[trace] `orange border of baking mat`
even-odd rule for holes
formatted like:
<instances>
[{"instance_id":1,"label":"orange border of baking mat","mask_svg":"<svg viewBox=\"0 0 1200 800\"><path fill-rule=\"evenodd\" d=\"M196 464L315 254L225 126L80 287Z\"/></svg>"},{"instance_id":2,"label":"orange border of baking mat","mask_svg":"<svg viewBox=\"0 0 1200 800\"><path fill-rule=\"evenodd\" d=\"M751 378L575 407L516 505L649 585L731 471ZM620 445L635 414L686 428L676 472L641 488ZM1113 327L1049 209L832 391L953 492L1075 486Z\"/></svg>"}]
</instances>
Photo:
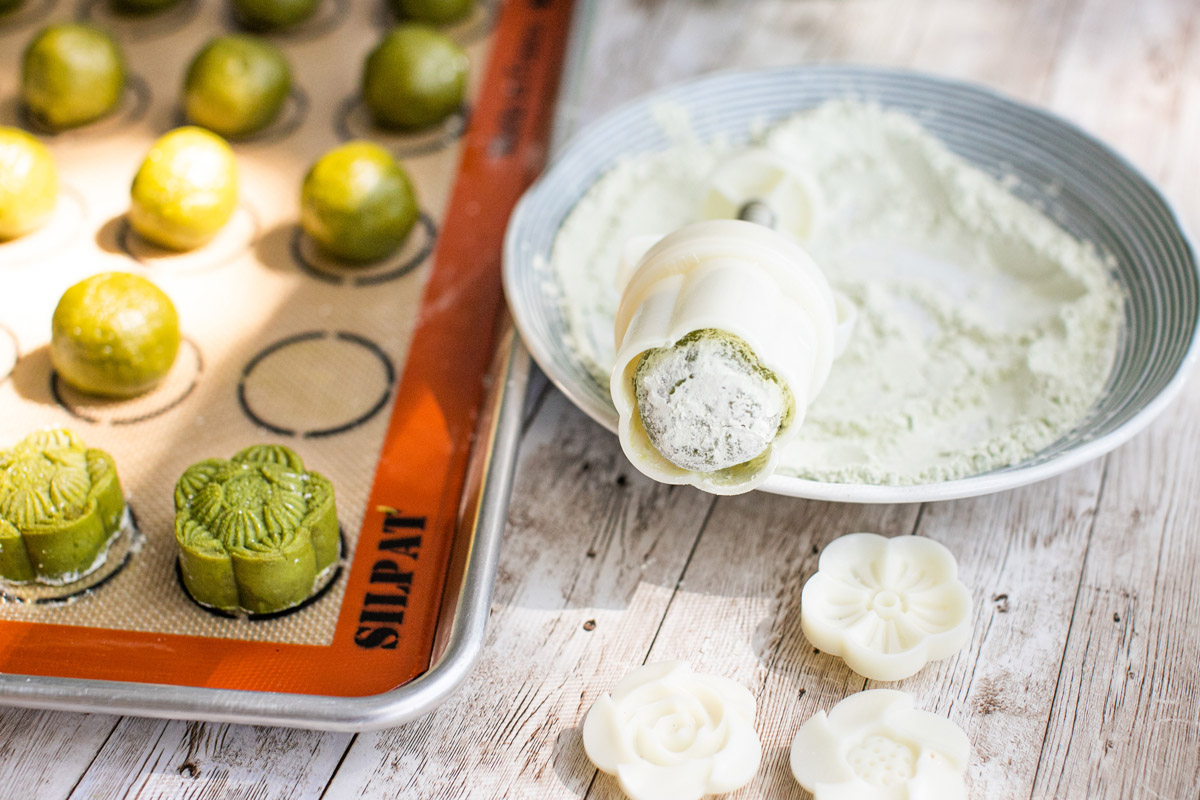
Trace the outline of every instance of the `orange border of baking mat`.
<instances>
[{"instance_id":1,"label":"orange border of baking mat","mask_svg":"<svg viewBox=\"0 0 1200 800\"><path fill-rule=\"evenodd\" d=\"M572 0L509 0L499 14L486 78L465 137L462 158L376 474L332 644L325 646L267 643L10 621L0 622L0 671L17 674L360 697L393 689L425 671L429 667L443 585L472 443L484 392L484 378L492 358L496 323L503 304L500 274L501 244L509 215L520 195L543 167L572 8Z\"/></svg>"}]
</instances>

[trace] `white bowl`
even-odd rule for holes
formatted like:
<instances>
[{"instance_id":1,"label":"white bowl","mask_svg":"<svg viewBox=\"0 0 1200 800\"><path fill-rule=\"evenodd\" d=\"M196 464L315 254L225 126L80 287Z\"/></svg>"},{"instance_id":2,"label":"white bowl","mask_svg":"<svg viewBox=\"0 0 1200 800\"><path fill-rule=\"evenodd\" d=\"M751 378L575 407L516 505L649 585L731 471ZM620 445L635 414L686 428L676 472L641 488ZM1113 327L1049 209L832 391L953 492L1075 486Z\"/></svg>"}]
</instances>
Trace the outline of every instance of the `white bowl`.
<instances>
[{"instance_id":1,"label":"white bowl","mask_svg":"<svg viewBox=\"0 0 1200 800\"><path fill-rule=\"evenodd\" d=\"M1200 292L1195 253L1174 211L1147 179L1120 155L1064 120L981 87L911 72L856 66L819 65L720 74L655 92L616 110L578 135L520 202L510 220L504 251L504 287L516 324L530 352L549 378L584 412L613 432L617 422L607 383L599 382L570 349L550 254L560 224L589 187L623 155L665 149L670 143L651 110L666 103L686 108L697 136L706 141L720 135L743 141L757 128L832 99L852 97L902 111L916 118L953 151L993 176L1014 175L1021 181L1015 191L1025 199L1054 209L1059 223L1076 236L1091 241L1117 258L1115 277L1126 294L1124 327L1105 392L1090 414L1072 432L1022 462L979 475L945 482L903 486L827 483L774 474L761 488L774 493L824 500L873 503L916 502L974 496L1009 489L1056 475L1110 451L1146 426L1180 390L1197 352ZM1055 186L1053 197L1036 188Z\"/></svg>"}]
</instances>

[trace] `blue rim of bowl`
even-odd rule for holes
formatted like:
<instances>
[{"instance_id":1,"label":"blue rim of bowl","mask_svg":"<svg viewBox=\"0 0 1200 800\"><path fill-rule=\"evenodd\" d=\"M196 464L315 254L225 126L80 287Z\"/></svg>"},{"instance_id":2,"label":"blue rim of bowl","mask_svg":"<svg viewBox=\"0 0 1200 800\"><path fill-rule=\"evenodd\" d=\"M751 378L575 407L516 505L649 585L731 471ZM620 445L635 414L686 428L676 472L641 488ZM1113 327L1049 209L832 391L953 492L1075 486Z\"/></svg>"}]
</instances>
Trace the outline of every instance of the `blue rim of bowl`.
<instances>
[{"instance_id":1,"label":"blue rim of bowl","mask_svg":"<svg viewBox=\"0 0 1200 800\"><path fill-rule=\"evenodd\" d=\"M560 368L549 341L538 334L535 323L536 295L525 296L520 290L523 273L532 270L529 258L544 255L521 252L532 212L564 166L595 149L595 143L622 131L658 104L685 103L701 95L729 92L740 84L779 81L811 82L810 92L821 86L845 98L860 97L874 83L900 82L892 91L957 93L994 110L1005 109L1028 117L1021 122L1046 126L1043 136L1055 132L1076 138L1058 145L1061 151L1089 149L1119 169L1107 173L1104 165L1079 167L1079 175L1093 182L1120 176L1128 183L1119 193L1103 192L1088 199L1094 202L1135 191L1141 215L1155 214L1178 237L1179 253L1190 264L1193 295L1200 277L1193 238L1171 203L1145 174L1122 155L1061 116L1011 98L985 86L910 70L847 64L811 64L762 70L723 71L663 88L619 106L573 136L547 171L528 189L511 216L504 247L503 283L515 324L531 354L548 377L580 410L612 432L616 429L616 413L610 402L601 402ZM1180 393L1200 352L1200 310L1193 305L1185 353L1175 363L1171 378L1133 414L1111 431L1074 444L1070 439L1095 419L1095 408L1074 430L1025 461L985 473L948 481L909 485L887 485L821 482L776 473L761 488L765 491L802 498L861 503L898 503L956 499L1003 491L1052 477L1107 453L1144 429ZM1133 398L1155 370L1151 360L1127 395ZM614 165L614 160L589 168L588 175L593 181ZM1104 392L1106 397L1124 363L1115 363ZM555 229L579 200L578 195L562 208ZM1151 239L1146 242L1161 255L1164 242ZM955 108L962 115L979 114L979 108ZM1136 229L1150 217L1125 222ZM764 116L764 122L780 121L785 115ZM1165 275L1177 285L1184 275ZM1151 349L1163 331L1155 329ZM814 107L798 103L792 111ZM982 117L975 124L985 126L990 122ZM1126 318L1129 314L1130 297L1126 297ZM840 81L855 85L839 88ZM1119 347L1118 357L1129 354ZM899 103L882 102L886 108ZM1032 164L1036 153L1027 154Z\"/></svg>"}]
</instances>

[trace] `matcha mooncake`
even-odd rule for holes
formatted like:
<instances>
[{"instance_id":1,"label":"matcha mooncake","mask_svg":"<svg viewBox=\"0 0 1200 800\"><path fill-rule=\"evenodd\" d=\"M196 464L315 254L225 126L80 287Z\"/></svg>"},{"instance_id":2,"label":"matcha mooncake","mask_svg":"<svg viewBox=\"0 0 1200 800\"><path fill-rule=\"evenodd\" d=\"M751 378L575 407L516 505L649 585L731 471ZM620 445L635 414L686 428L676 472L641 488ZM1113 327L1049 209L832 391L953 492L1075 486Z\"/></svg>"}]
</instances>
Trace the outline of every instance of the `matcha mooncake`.
<instances>
[{"instance_id":1,"label":"matcha mooncake","mask_svg":"<svg viewBox=\"0 0 1200 800\"><path fill-rule=\"evenodd\" d=\"M125 505L113 458L103 451L87 447L73 434L63 429L34 432L13 447L0 450L0 578L19 583L34 581L59 585L77 580L102 565L110 542L118 532Z\"/></svg>"},{"instance_id":2,"label":"matcha mooncake","mask_svg":"<svg viewBox=\"0 0 1200 800\"><path fill-rule=\"evenodd\" d=\"M269 613L297 606L312 595L338 559L339 535L333 488L325 477L306 470L300 457L284 446L259 445L246 448L228 460L211 458L192 465L181 476L175 489L175 531L182 577L188 592L200 604L229 612Z\"/></svg>"}]
</instances>

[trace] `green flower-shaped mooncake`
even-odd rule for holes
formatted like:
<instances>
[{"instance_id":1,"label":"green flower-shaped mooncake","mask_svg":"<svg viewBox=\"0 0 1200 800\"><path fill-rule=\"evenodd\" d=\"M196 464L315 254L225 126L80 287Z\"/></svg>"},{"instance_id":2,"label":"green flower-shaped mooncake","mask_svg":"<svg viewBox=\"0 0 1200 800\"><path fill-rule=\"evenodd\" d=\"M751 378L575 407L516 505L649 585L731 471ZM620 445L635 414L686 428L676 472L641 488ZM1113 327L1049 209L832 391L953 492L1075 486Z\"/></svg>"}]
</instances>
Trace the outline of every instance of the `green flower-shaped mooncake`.
<instances>
[{"instance_id":1,"label":"green flower-shaped mooncake","mask_svg":"<svg viewBox=\"0 0 1200 800\"><path fill-rule=\"evenodd\" d=\"M267 613L295 606L313 594L319 576L338 559L339 535L333 488L325 477L305 470L302 460L287 447L262 445L246 448L229 460L209 459L192 465L183 474L175 487L175 530L184 584L193 598L202 604L222 610Z\"/></svg>"},{"instance_id":2,"label":"green flower-shaped mooncake","mask_svg":"<svg viewBox=\"0 0 1200 800\"><path fill-rule=\"evenodd\" d=\"M111 539L118 532L125 505L113 458L101 450L88 448L73 434L62 429L35 432L10 449L0 449L0 578L16 582L40 581L50 583L64 583L76 580L100 565Z\"/></svg>"}]
</instances>

